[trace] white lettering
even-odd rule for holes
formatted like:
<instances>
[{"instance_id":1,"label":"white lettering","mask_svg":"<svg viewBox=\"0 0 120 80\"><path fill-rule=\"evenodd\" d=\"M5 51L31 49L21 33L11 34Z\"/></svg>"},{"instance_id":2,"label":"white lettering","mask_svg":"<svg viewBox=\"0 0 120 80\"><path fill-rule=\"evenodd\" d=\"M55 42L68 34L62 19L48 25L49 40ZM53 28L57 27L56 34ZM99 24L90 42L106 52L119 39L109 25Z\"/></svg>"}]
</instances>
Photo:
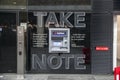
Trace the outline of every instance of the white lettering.
<instances>
[{"instance_id":1,"label":"white lettering","mask_svg":"<svg viewBox=\"0 0 120 80\"><path fill-rule=\"evenodd\" d=\"M59 56L57 54L55 55L56 54L52 55L54 54L47 56L46 54L42 54L40 58L37 54L33 54L32 57L32 69L36 70L43 69L41 70L47 69L49 67L51 69L60 69L64 64L64 68L66 69L70 69L71 68L70 65L71 65L70 61L74 61L73 65L74 63L73 67L74 66L75 69L86 69L86 66L84 65L85 61L84 62L85 55L84 54L74 55L75 54L65 55L66 54ZM48 67L47 66L48 64Z\"/></svg>"},{"instance_id":2,"label":"white lettering","mask_svg":"<svg viewBox=\"0 0 120 80\"><path fill-rule=\"evenodd\" d=\"M40 27L44 27L44 26L49 28L52 23L53 25L53 27L71 27L69 28L74 27L84 27L82 28L86 27L86 24L82 21L85 21L85 13L83 12L65 12L67 13L63 12L56 13L54 12L48 12L50 13L44 12L39 12L37 13L38 25ZM46 17L46 22L44 18ZM72 20L70 20L71 18L69 17L72 17Z\"/></svg>"}]
</instances>

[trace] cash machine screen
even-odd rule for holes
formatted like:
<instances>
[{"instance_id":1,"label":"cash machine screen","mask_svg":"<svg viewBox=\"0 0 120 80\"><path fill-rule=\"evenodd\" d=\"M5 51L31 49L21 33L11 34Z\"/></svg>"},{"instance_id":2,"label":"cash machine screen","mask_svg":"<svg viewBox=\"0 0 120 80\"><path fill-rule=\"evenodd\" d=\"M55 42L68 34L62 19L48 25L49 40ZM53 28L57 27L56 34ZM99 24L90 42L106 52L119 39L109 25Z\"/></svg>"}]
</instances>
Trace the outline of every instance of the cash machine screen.
<instances>
[{"instance_id":1,"label":"cash machine screen","mask_svg":"<svg viewBox=\"0 0 120 80\"><path fill-rule=\"evenodd\" d=\"M60 42L53 42L53 46L57 46L55 47L59 46L57 47L62 46L62 43Z\"/></svg>"}]
</instances>

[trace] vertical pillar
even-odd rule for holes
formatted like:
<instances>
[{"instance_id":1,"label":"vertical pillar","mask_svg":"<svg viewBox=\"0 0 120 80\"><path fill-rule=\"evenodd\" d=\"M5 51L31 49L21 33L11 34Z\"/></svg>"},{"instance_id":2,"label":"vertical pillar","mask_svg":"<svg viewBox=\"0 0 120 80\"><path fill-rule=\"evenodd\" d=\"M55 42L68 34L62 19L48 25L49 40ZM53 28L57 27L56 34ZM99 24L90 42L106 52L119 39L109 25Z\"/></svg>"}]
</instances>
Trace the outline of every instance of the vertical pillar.
<instances>
[{"instance_id":1,"label":"vertical pillar","mask_svg":"<svg viewBox=\"0 0 120 80\"><path fill-rule=\"evenodd\" d=\"M25 52L24 39L24 27L22 26L18 26L17 29L17 73L21 75L24 74L25 70Z\"/></svg>"},{"instance_id":2,"label":"vertical pillar","mask_svg":"<svg viewBox=\"0 0 120 80\"><path fill-rule=\"evenodd\" d=\"M92 64L91 63L92 73L94 74L108 74L112 73L113 68L112 70L113 63L112 65L113 59L113 32L113 13L112 15L113 11L113 0L92 0L92 13L91 28L91 45L92 51L91 49L92 56L92 60L91 58ZM110 49L107 51L96 51L95 48L97 46L106 46Z\"/></svg>"}]
</instances>

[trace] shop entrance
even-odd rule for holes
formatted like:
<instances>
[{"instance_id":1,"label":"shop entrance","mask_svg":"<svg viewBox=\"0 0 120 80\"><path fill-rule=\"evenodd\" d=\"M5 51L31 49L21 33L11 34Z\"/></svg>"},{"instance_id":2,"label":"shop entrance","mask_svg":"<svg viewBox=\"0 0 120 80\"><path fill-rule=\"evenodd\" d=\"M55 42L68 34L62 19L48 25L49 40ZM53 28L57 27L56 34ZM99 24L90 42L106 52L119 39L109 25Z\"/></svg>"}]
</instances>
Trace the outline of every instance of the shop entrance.
<instances>
[{"instance_id":1,"label":"shop entrance","mask_svg":"<svg viewBox=\"0 0 120 80\"><path fill-rule=\"evenodd\" d=\"M25 48L26 55L24 56L26 60L26 68L27 69L22 72L26 71L29 73L43 73L58 74L62 73L71 74L78 74L91 73L91 61L90 40L90 25L91 15L90 13L82 12L76 12L74 11L66 12L62 11L48 12L43 11L45 12L30 12L23 14L20 13L19 16L15 13L5 12L0 12L0 18L1 16L0 23L0 73L16 73L17 71L17 65L20 65L18 68L18 72L20 70L21 72L21 66L24 68L24 67L20 61L19 63L19 57L18 60L17 61L17 47L19 47L20 47L21 50L23 47L17 45L17 43L20 45L22 44ZM16 27L18 24L22 27L24 27L25 26L19 24L20 21L20 23L25 22L27 26L23 29L25 29L25 40L24 38L25 43L23 45L22 43L18 41L16 33L17 32ZM21 51L18 51L19 56L22 55ZM27 18L22 16L27 16L25 15L29 16ZM19 35L20 37L21 35L21 31ZM23 38L19 38L20 40ZM27 19L28 21L25 20Z\"/></svg>"},{"instance_id":2,"label":"shop entrance","mask_svg":"<svg viewBox=\"0 0 120 80\"><path fill-rule=\"evenodd\" d=\"M60 11L56 11L54 12L28 12L28 19L29 21L27 29L27 71L30 73L51 73L56 74L54 73L61 74L59 73L73 74L75 73L76 74L91 73L90 45L90 13L80 12L68 12Z\"/></svg>"}]
</instances>

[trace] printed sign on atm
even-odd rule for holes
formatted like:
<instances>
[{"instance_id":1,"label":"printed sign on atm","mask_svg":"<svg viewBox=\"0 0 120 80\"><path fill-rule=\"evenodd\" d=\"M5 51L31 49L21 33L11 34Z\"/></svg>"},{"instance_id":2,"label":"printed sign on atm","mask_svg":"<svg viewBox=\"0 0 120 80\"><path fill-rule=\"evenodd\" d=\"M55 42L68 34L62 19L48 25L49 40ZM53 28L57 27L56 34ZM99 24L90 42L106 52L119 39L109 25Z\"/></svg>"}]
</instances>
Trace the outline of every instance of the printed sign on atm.
<instances>
[{"instance_id":1,"label":"printed sign on atm","mask_svg":"<svg viewBox=\"0 0 120 80\"><path fill-rule=\"evenodd\" d=\"M65 36L66 36L66 32L64 31L53 31L52 34L52 36L58 37L62 36L60 37Z\"/></svg>"},{"instance_id":2,"label":"printed sign on atm","mask_svg":"<svg viewBox=\"0 0 120 80\"><path fill-rule=\"evenodd\" d=\"M67 32L59 31L55 31L54 30L53 35L65 35L66 33Z\"/></svg>"}]
</instances>

